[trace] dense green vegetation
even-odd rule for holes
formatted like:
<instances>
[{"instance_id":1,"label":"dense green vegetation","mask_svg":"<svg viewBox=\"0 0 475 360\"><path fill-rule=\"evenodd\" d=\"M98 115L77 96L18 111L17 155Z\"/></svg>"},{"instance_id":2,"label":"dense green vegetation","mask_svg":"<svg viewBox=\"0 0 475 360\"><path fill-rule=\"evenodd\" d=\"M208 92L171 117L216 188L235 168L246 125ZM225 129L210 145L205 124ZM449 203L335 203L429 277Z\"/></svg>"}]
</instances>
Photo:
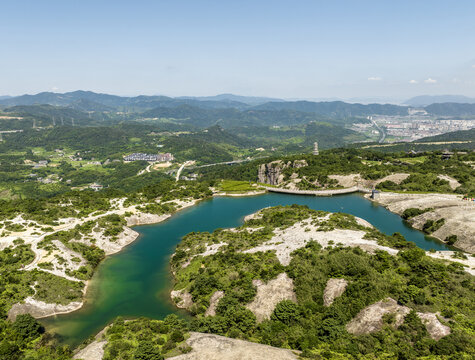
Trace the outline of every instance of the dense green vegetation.
<instances>
[{"instance_id":1,"label":"dense green vegetation","mask_svg":"<svg viewBox=\"0 0 475 360\"><path fill-rule=\"evenodd\" d=\"M217 166L200 170L204 179L222 178L231 180L256 181L258 173L258 165L276 160L281 160L283 164L292 163L296 160L305 160L307 166L298 167L288 166L284 167L282 172L286 182L294 172L303 180L300 185L303 189L310 188L335 187L335 182L328 178L328 175L339 174L345 175L352 174L361 174L363 179L372 180L380 179L393 173L407 173L411 175L400 184L385 180L376 187L382 190L420 192L435 192L467 194L473 196L475 192L475 171L470 164L475 160L475 153L454 154L450 159L442 159L441 152L426 152L414 154L402 152L394 153L384 153L370 150L354 149L332 149L334 150L323 151L317 156L306 154L269 158L250 162L245 164L230 166ZM461 186L454 190L450 188L448 181L438 178L438 175L448 175L459 181Z\"/></svg>"},{"instance_id":2,"label":"dense green vegetation","mask_svg":"<svg viewBox=\"0 0 475 360\"><path fill-rule=\"evenodd\" d=\"M0 359L10 360L23 359L71 359L71 352L67 347L58 345L58 340L50 334L44 332L44 328L30 315L17 315L15 322L6 321L8 311L13 304L20 302L27 296L31 296L35 299L49 303L66 304L70 302L79 300L82 296L83 283L68 280L52 274L38 270L28 271L23 270L24 266L32 262L34 255L29 245L24 245L22 240L17 240L14 246L7 247L0 251Z\"/></svg>"},{"instance_id":3,"label":"dense green vegetation","mask_svg":"<svg viewBox=\"0 0 475 360\"><path fill-rule=\"evenodd\" d=\"M438 178L437 174L425 174L421 173L419 174L411 174L408 178L404 180L399 184L397 184L391 181L385 181L379 184L378 184L377 188L381 190L396 191L409 191L432 192L447 193L452 191L448 181Z\"/></svg>"},{"instance_id":4,"label":"dense green vegetation","mask_svg":"<svg viewBox=\"0 0 475 360\"><path fill-rule=\"evenodd\" d=\"M184 320L178 319L176 315L169 315L162 321L143 318L128 321L118 318L109 326L100 340L107 340L103 360L122 359L153 360L163 360L165 355L167 357L176 356L191 351L190 347L183 342L187 336L188 325Z\"/></svg>"},{"instance_id":5,"label":"dense green vegetation","mask_svg":"<svg viewBox=\"0 0 475 360\"><path fill-rule=\"evenodd\" d=\"M425 255L424 251L408 243L399 235L387 238L385 244L402 249L396 257L380 250L371 255L358 248L346 248L341 245L324 249L314 241L294 252L289 266L281 266L273 252L246 254L239 252L244 249L257 246L270 237L274 228L284 228L304 219L314 222L325 214L301 206L279 207L266 209L234 232L218 230L213 233L190 233L179 245L171 262L176 281L176 289L188 288L194 303L190 310L196 317L190 325L193 330L252 340L275 346L302 350L304 358L351 359L372 359L389 358L410 359L427 356L449 356L466 360L474 352L473 331L475 316L473 308L475 283L459 264L446 265ZM278 304L269 320L258 324L254 315L244 306L255 297L256 290L252 283L253 278L268 281L284 271L293 279L298 303L285 300ZM344 326L364 308L387 297L393 298L400 304L412 309L398 329L394 325L391 316L385 317L385 323L380 331L360 336L349 334ZM437 341L431 339L425 327L415 312L440 312L453 333ZM343 278L350 283L345 291L330 307L323 306L323 291L329 278ZM335 214L325 223L320 224L323 229L344 228L348 229L361 228L350 215ZM224 296L219 300L215 316L203 316L214 291L224 291ZM205 256L195 256L213 244L222 244L217 253ZM378 239L382 244L384 235L368 231L368 237ZM185 267L181 266L187 261L191 262ZM251 227L258 230L248 231Z\"/></svg>"},{"instance_id":6,"label":"dense green vegetation","mask_svg":"<svg viewBox=\"0 0 475 360\"><path fill-rule=\"evenodd\" d=\"M423 226L422 230L426 233L429 234L434 232L444 225L445 221L445 219L441 218L442 219L434 220L427 220Z\"/></svg>"},{"instance_id":7,"label":"dense green vegetation","mask_svg":"<svg viewBox=\"0 0 475 360\"><path fill-rule=\"evenodd\" d=\"M344 126L365 120L366 115L377 113L396 115L408 111L405 107L340 103L274 102L255 106L231 101L145 97L127 98L87 92L75 92L61 95L49 93L2 100L0 130L24 130L16 133L3 134L0 144L0 233L3 237L31 225L37 234L47 234L37 246L51 254L58 241L84 260L80 268L65 273L79 280L88 280L106 253L95 245L94 234L102 234L114 242L125 226L125 216L103 214L117 207L114 202L121 198L126 206L135 205L139 211L155 214L171 213L176 210L175 199L201 199L212 195L208 186L230 193L254 190L258 165L281 159L285 164L304 159L308 166L283 168L285 182L295 173L302 179L298 186L303 189L336 188L338 183L328 177L333 174L361 174L364 179L375 180L395 172L410 173L410 177L398 184L386 181L377 186L382 190L417 192L442 192L475 195L473 153L458 153L443 161L440 152L407 153L408 150L430 150L434 145L399 144L374 150L358 148L324 151L318 156L309 155L316 140L323 150L366 139ZM464 273L458 264L448 266L427 257L399 234L390 236L362 227L350 215L334 214L323 220L324 213L296 206L269 209L234 232L219 229L211 233L191 233L184 238L171 261L176 280L175 289L185 289L191 293L193 320L189 323L170 315L162 321L142 319L127 321L118 318L102 336L108 341L105 359L158 359L190 351L183 341L190 330L210 332L303 351L302 356L312 358L389 358L410 359L420 356L467 359L474 350L473 278ZM69 359L72 354L30 316L21 314L14 323L6 320L10 307L30 296L43 302L65 304L81 299L84 282L68 280L52 274L53 262L41 262L33 272L23 269L35 259L31 247L20 239L0 251L0 359ZM367 238L402 251L395 257L379 251L374 254L338 246L323 250L314 242L295 252L289 266L283 266L273 252L241 253L270 239L276 228L283 229L308 218L323 231L335 229L365 230ZM389 316L381 332L354 337L346 331L345 324L366 306L389 296L416 311L440 311L453 333L438 342L431 340L417 316L409 314L401 327L395 329ZM258 324L253 313L244 306L257 295L253 280L269 281L284 271L293 279L298 302L284 301L278 304L270 319ZM185 169L184 174L198 173L198 182L173 181L178 163L167 169L147 172L148 162L123 163L123 156L133 152L171 152L178 162L195 159L197 166L246 158L255 159L244 164ZM322 293L327 279L340 276L351 282L345 293L328 308L322 305ZM53 231L61 219L101 216L66 231ZM473 130L426 139L420 141L471 141ZM215 316L204 317L214 291L225 293L217 307ZM431 234L443 224L444 219L426 221L424 231ZM454 192L440 174L453 176L461 185ZM408 209L402 216L408 220L430 209ZM464 143L438 146L471 150L473 145ZM104 190L96 192L85 188L93 182L104 185ZM212 256L199 255L211 248L217 250ZM453 243L458 239L452 234L445 241ZM21 215L23 224L12 221ZM47 166L34 166L45 159Z\"/></svg>"},{"instance_id":8,"label":"dense green vegetation","mask_svg":"<svg viewBox=\"0 0 475 360\"><path fill-rule=\"evenodd\" d=\"M24 245L22 240L18 240L16 246L7 247L0 251L0 314L5 314L13 304L20 302L29 295L38 300L51 303L67 304L72 301L79 300L82 296L83 283L66 279L49 273L37 270L27 271L22 269L34 260L34 255L29 245Z\"/></svg>"},{"instance_id":9,"label":"dense green vegetation","mask_svg":"<svg viewBox=\"0 0 475 360\"><path fill-rule=\"evenodd\" d=\"M405 210L401 216L403 219L408 220L416 216L420 215L424 213L432 210L432 208L418 209L420 208L409 208Z\"/></svg>"},{"instance_id":10,"label":"dense green vegetation","mask_svg":"<svg viewBox=\"0 0 475 360\"><path fill-rule=\"evenodd\" d=\"M72 358L72 351L66 346L62 346L58 345L58 340L45 331L41 324L30 315L19 315L14 322L5 321L3 315L0 319L0 359L11 360L21 360L25 359L32 360L66 360Z\"/></svg>"}]
</instances>

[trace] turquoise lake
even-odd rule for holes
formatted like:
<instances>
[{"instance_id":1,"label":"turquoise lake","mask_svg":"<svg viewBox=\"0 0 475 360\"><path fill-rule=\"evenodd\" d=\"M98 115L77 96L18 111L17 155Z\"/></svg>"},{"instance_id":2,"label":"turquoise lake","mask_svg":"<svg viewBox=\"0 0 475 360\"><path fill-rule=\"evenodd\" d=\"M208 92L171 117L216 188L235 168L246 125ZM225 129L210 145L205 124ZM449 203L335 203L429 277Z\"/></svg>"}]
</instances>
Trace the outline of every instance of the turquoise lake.
<instances>
[{"instance_id":1,"label":"turquoise lake","mask_svg":"<svg viewBox=\"0 0 475 360\"><path fill-rule=\"evenodd\" d=\"M217 228L235 227L242 224L244 216L268 206L296 204L306 205L313 209L349 213L367 220L381 231L387 234L398 232L423 249L448 250L447 246L411 228L397 215L367 200L359 194L354 194L329 197L320 197L269 193L264 195L251 197L219 197L204 201L193 207L179 212L166 221L153 225L134 227L141 235L136 241L118 253L107 258L98 268L87 291L85 304L79 311L40 320L48 330L55 332L61 337L61 341L75 347L90 336L96 334L116 317L132 318L143 316L160 319L171 313L188 315L174 307L169 298L172 281L168 266L169 259L181 237L192 231L212 231Z\"/></svg>"}]
</instances>

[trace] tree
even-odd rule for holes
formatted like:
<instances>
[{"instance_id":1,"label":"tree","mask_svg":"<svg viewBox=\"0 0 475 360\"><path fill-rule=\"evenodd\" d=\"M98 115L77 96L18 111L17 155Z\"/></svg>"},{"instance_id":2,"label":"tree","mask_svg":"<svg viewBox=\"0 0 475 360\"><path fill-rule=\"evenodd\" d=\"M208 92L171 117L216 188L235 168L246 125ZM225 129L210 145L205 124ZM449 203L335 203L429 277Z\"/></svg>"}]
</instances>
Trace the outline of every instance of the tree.
<instances>
[{"instance_id":1,"label":"tree","mask_svg":"<svg viewBox=\"0 0 475 360\"><path fill-rule=\"evenodd\" d=\"M288 325L292 322L298 319L300 315L300 310L297 304L296 304L290 300L283 300L277 304L271 317L272 320L276 321L280 321Z\"/></svg>"},{"instance_id":2,"label":"tree","mask_svg":"<svg viewBox=\"0 0 475 360\"><path fill-rule=\"evenodd\" d=\"M155 347L152 342L148 341L141 341L138 346L136 350L134 355L134 359L139 360L163 360L164 358L161 354L158 348Z\"/></svg>"},{"instance_id":3,"label":"tree","mask_svg":"<svg viewBox=\"0 0 475 360\"><path fill-rule=\"evenodd\" d=\"M17 344L6 341L8 340L3 340L0 344L0 359L5 359L14 360L19 359L22 353L20 349Z\"/></svg>"},{"instance_id":4,"label":"tree","mask_svg":"<svg viewBox=\"0 0 475 360\"><path fill-rule=\"evenodd\" d=\"M12 326L13 330L23 339L34 339L41 335L44 331L43 326L33 317L29 314L22 314L17 316L16 320Z\"/></svg>"},{"instance_id":5,"label":"tree","mask_svg":"<svg viewBox=\"0 0 475 360\"><path fill-rule=\"evenodd\" d=\"M182 332L178 330L174 330L176 331L173 331L170 337L171 340L177 343L178 343L184 340L184 337Z\"/></svg>"}]
</instances>

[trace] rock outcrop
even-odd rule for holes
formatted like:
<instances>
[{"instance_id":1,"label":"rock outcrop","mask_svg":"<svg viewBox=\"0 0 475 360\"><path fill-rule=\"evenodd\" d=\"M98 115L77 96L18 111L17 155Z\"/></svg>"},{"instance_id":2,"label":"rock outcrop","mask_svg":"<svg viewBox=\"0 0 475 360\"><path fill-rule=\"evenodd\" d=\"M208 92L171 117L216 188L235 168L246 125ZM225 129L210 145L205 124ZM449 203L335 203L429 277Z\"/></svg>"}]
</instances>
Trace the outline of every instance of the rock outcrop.
<instances>
[{"instance_id":1,"label":"rock outcrop","mask_svg":"<svg viewBox=\"0 0 475 360\"><path fill-rule=\"evenodd\" d=\"M216 315L216 309L220 299L224 296L224 292L222 291L215 291L211 297L210 300L210 304L208 308L205 313L205 316L212 316Z\"/></svg>"},{"instance_id":2,"label":"rock outcrop","mask_svg":"<svg viewBox=\"0 0 475 360\"><path fill-rule=\"evenodd\" d=\"M308 165L305 160L296 160L292 162L288 161L286 164L282 160L278 160L269 163L260 165L258 171L258 182L267 184L272 185L279 185L283 183L284 179L283 170L289 168L293 168L297 169Z\"/></svg>"},{"instance_id":3,"label":"rock outcrop","mask_svg":"<svg viewBox=\"0 0 475 360\"><path fill-rule=\"evenodd\" d=\"M344 292L346 288L348 283L345 279L337 278L332 278L327 281L327 282L326 286L324 290L323 299L324 306L330 306L337 297L341 296Z\"/></svg>"},{"instance_id":4,"label":"rock outcrop","mask_svg":"<svg viewBox=\"0 0 475 360\"><path fill-rule=\"evenodd\" d=\"M410 219L409 221L414 228L421 230L426 222L429 220L445 219L445 223L436 231L430 235L442 240L452 235L457 235L457 240L454 245L459 248L472 254L475 254L475 208L471 202L462 200L462 196L450 194L411 194L382 192L376 201L381 204L391 211L400 215L407 209L411 208L424 209L430 208L431 210Z\"/></svg>"},{"instance_id":5,"label":"rock outcrop","mask_svg":"<svg viewBox=\"0 0 475 360\"><path fill-rule=\"evenodd\" d=\"M256 317L258 322L269 319L275 308L275 307L280 301L287 300L297 301L294 291L294 287L292 279L290 279L286 273L281 273L276 278L265 283L260 280L254 280L253 285L257 287L257 293L255 299L245 306L253 312Z\"/></svg>"},{"instance_id":6,"label":"rock outcrop","mask_svg":"<svg viewBox=\"0 0 475 360\"><path fill-rule=\"evenodd\" d=\"M45 303L45 302L36 300L31 297L27 297L23 303L17 303L12 306L8 313L8 320L14 321L18 315L23 314L30 314L36 318L42 318L54 315L60 314L67 313L77 310L83 306L83 302L72 302L66 305L57 304L53 303Z\"/></svg>"},{"instance_id":7,"label":"rock outcrop","mask_svg":"<svg viewBox=\"0 0 475 360\"><path fill-rule=\"evenodd\" d=\"M432 313L424 313L418 312L417 314L420 319L425 326L431 338L437 341L451 333L451 329L447 326L442 324L438 318L438 314Z\"/></svg>"},{"instance_id":8,"label":"rock outcrop","mask_svg":"<svg viewBox=\"0 0 475 360\"><path fill-rule=\"evenodd\" d=\"M170 295L172 299L175 303L178 308L187 309L188 309L193 305L192 296L189 292L187 292L185 288L181 290L173 290Z\"/></svg>"},{"instance_id":9,"label":"rock outcrop","mask_svg":"<svg viewBox=\"0 0 475 360\"><path fill-rule=\"evenodd\" d=\"M100 360L103 358L104 354L104 347L107 343L107 341L101 340L102 341L96 340L95 340L84 348L78 352L74 355L73 359L90 360Z\"/></svg>"},{"instance_id":10,"label":"rock outcrop","mask_svg":"<svg viewBox=\"0 0 475 360\"><path fill-rule=\"evenodd\" d=\"M356 317L349 322L346 326L347 331L355 335L361 335L381 330L383 323L383 316L387 314L394 314L395 317L393 325L398 328L404 321L404 317L410 312L409 308L398 304L393 298L386 298L367 307L360 311Z\"/></svg>"},{"instance_id":11,"label":"rock outcrop","mask_svg":"<svg viewBox=\"0 0 475 360\"><path fill-rule=\"evenodd\" d=\"M267 345L258 344L246 341L228 338L222 336L192 332L190 337L185 342L193 349L190 353L168 358L175 360L241 360L245 359L262 360L276 359L283 360L297 360L298 356L291 350L272 347Z\"/></svg>"}]
</instances>

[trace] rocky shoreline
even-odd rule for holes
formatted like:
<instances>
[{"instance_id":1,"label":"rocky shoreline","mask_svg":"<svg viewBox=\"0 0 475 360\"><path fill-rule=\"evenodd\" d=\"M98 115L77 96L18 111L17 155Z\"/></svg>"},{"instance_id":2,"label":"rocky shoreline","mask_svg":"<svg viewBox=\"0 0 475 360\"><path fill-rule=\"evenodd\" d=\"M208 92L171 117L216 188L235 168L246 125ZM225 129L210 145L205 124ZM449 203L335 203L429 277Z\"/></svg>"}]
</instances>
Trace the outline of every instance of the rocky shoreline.
<instances>
[{"instance_id":1,"label":"rocky shoreline","mask_svg":"<svg viewBox=\"0 0 475 360\"><path fill-rule=\"evenodd\" d=\"M400 215L408 208L413 207L423 208L436 205L435 215L431 212L425 213L410 222L415 228L421 230L425 219L433 217L440 213L446 216L451 215L457 218L447 217L445 225L431 235L442 241L448 233L457 235L459 239L454 245L470 253L475 253L475 225L473 219L475 219L475 206L471 207L457 195L437 194L411 194L381 193L378 199L374 201L384 206L389 210ZM127 225L114 243L102 240L101 245L107 255L115 254L137 239L140 234L129 227L142 225L157 224L171 217L171 214L160 215L143 213L137 213L127 217ZM76 311L84 305L84 299L80 302L73 302L67 305L49 304L28 297L24 303L15 304L9 312L9 317L15 317L21 313L30 313L34 316L39 318ZM472 259L465 260L452 258L448 254L439 253L429 255L440 259L459 262L468 267L467 271L473 274L475 266ZM233 197L265 195L265 191L255 191L238 194L216 193L212 196L229 196ZM197 200L179 201L177 212L197 204ZM461 215L460 208L469 210L463 222L459 220ZM85 295L88 283L84 288ZM364 197L371 200L368 195Z\"/></svg>"},{"instance_id":2,"label":"rocky shoreline","mask_svg":"<svg viewBox=\"0 0 475 360\"><path fill-rule=\"evenodd\" d=\"M444 219L445 224L429 235L443 241L449 236L456 235L458 240L452 245L471 254L475 254L475 203L463 200L461 195L432 193L428 194L412 194L385 192L381 192L375 200L371 199L368 194L366 198L383 206L390 211L399 215L402 215L406 209L413 208L422 209L431 209L422 214L415 216L408 221L415 229L422 230L425 223L429 220L435 221L439 219Z\"/></svg>"},{"instance_id":3,"label":"rocky shoreline","mask_svg":"<svg viewBox=\"0 0 475 360\"><path fill-rule=\"evenodd\" d=\"M13 321L18 315L28 313L37 318L43 318L51 316L69 313L79 310L85 303L84 297L87 291L90 280L84 281L85 285L83 291L83 298L79 301L74 301L65 305L54 303L48 303L34 299L33 297L29 297L23 300L23 302L14 304L8 313L8 318ZM136 213L126 218L127 226L124 226L123 232L117 237L116 241L112 242L106 238L98 236L96 240L99 242L98 246L104 250L106 256L120 252L123 248L135 241L139 237L139 233L131 228L133 226L156 224L166 220L172 216L172 214L165 214L161 215L145 213ZM196 204L197 200L189 201L177 201L178 208L176 212L192 206ZM35 259L34 263L24 270L30 270L37 266L39 260ZM55 271L43 270L67 278L71 278L63 274L59 274Z\"/></svg>"}]
</instances>

